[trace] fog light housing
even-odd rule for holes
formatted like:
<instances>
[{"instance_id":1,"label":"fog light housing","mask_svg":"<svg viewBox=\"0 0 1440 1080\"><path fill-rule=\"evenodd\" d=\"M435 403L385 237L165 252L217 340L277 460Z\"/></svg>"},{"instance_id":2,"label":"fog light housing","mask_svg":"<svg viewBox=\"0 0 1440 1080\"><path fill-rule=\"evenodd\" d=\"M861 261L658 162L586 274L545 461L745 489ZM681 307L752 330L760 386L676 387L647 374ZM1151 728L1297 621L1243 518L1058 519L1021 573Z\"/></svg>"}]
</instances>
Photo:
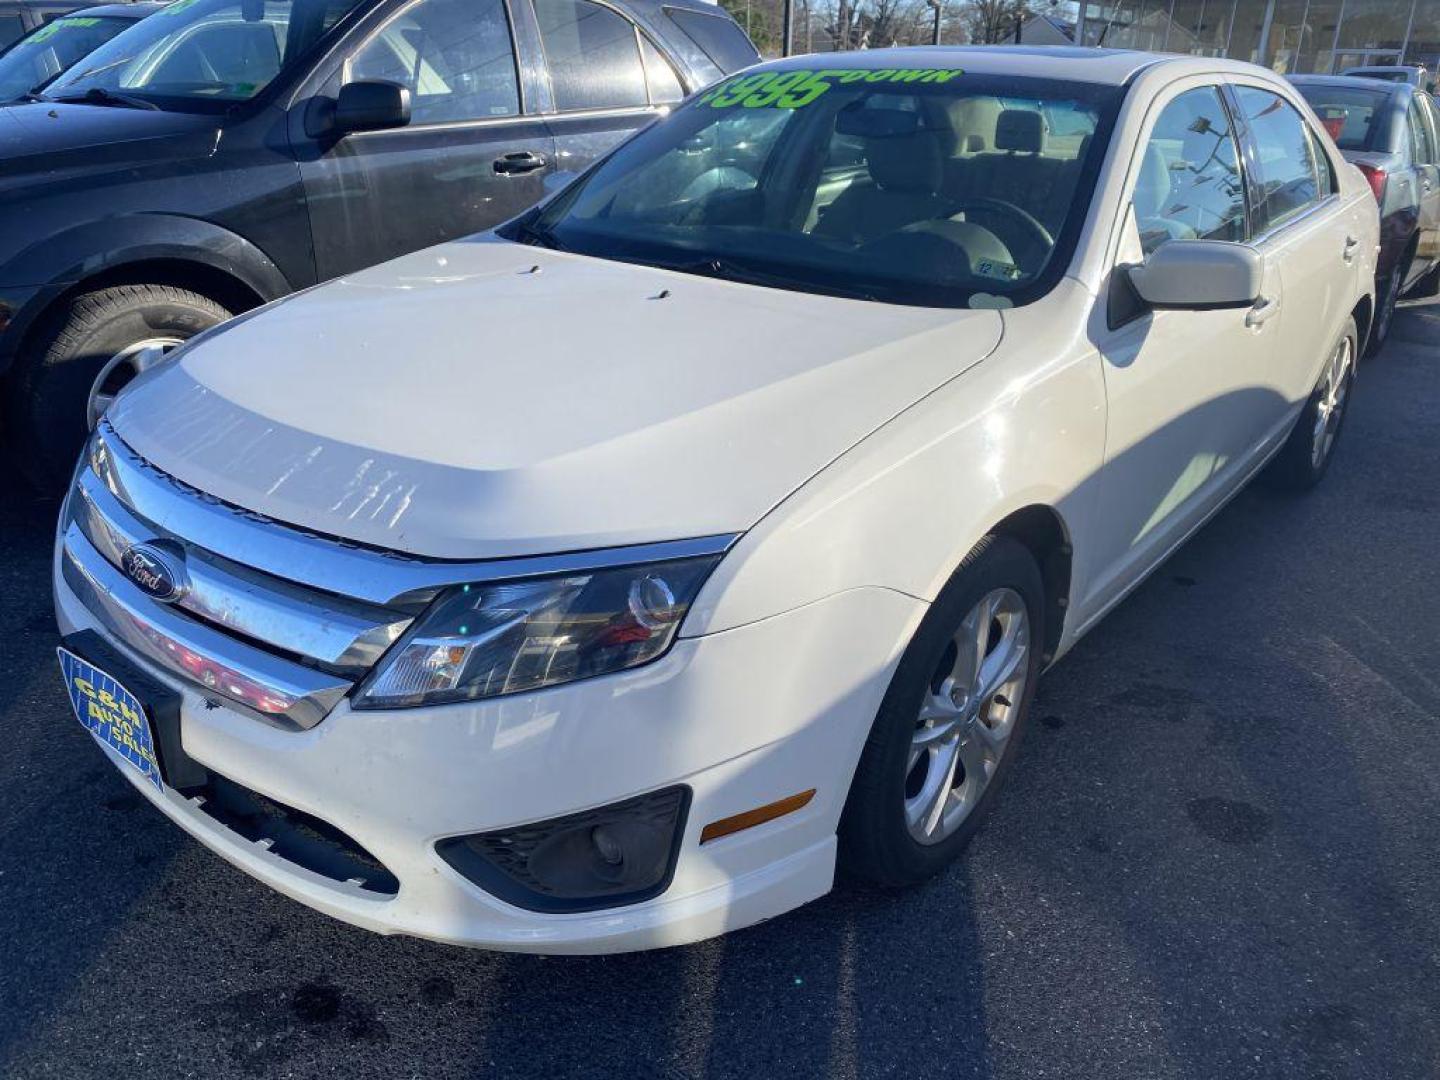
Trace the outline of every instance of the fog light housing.
<instances>
[{"instance_id":1,"label":"fog light housing","mask_svg":"<svg viewBox=\"0 0 1440 1080\"><path fill-rule=\"evenodd\" d=\"M509 904L533 911L548 913L584 912L639 903L662 894L673 877L691 795L688 787L676 786L572 815L490 832L449 838L436 842L436 853L465 878Z\"/></svg>"}]
</instances>

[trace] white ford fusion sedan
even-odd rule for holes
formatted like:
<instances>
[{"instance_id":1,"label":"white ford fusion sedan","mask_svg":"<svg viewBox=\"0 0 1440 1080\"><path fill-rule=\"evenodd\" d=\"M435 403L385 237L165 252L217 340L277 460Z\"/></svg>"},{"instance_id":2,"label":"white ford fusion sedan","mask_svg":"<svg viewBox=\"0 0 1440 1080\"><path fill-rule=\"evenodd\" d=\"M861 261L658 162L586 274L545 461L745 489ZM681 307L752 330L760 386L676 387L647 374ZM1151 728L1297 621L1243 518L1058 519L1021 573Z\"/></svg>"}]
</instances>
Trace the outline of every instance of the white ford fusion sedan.
<instances>
[{"instance_id":1,"label":"white ford fusion sedan","mask_svg":"<svg viewBox=\"0 0 1440 1080\"><path fill-rule=\"evenodd\" d=\"M62 514L54 567L64 681L78 716L126 777L172 820L236 866L313 908L370 929L513 951L601 953L690 942L780 914L828 892L838 868L887 884L918 882L957 858L1014 761L1039 675L1254 475L1312 486L1329 464L1371 317L1378 216L1372 195L1285 81L1241 63L1107 51L990 48L878 51L765 64L696 96L510 226L339 279L205 334L138 377L98 425Z\"/></svg>"}]
</instances>

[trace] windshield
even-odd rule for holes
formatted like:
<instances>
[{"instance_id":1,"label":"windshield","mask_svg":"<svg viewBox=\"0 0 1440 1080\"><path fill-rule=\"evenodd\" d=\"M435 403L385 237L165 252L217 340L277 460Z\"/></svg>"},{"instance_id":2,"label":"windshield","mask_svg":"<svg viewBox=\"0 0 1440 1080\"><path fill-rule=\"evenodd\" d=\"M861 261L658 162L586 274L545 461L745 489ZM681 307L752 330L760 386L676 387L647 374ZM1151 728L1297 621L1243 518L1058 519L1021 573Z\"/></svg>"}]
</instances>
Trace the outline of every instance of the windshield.
<instances>
[{"instance_id":1,"label":"windshield","mask_svg":"<svg viewBox=\"0 0 1440 1080\"><path fill-rule=\"evenodd\" d=\"M225 106L254 97L282 73L290 68L360 0L178 0L117 36L51 85L48 96L61 99L108 93L127 96L182 109L214 101Z\"/></svg>"},{"instance_id":2,"label":"windshield","mask_svg":"<svg viewBox=\"0 0 1440 1080\"><path fill-rule=\"evenodd\" d=\"M0 56L0 102L12 101L40 87L130 26L134 20L118 17L77 15L57 19L35 30Z\"/></svg>"},{"instance_id":3,"label":"windshield","mask_svg":"<svg viewBox=\"0 0 1440 1080\"><path fill-rule=\"evenodd\" d=\"M1341 150L1362 151L1374 149L1377 144L1379 118L1389 98L1387 91L1321 84L1304 84L1297 87L1320 119L1327 132Z\"/></svg>"},{"instance_id":4,"label":"windshield","mask_svg":"<svg viewBox=\"0 0 1440 1080\"><path fill-rule=\"evenodd\" d=\"M736 76L699 95L637 136L537 216L521 220L512 236L583 253L786 288L916 305L1002 307L1027 302L1048 290L1063 271L1090 198L1095 168L1123 88L897 67L872 69L770 70Z\"/></svg>"}]
</instances>

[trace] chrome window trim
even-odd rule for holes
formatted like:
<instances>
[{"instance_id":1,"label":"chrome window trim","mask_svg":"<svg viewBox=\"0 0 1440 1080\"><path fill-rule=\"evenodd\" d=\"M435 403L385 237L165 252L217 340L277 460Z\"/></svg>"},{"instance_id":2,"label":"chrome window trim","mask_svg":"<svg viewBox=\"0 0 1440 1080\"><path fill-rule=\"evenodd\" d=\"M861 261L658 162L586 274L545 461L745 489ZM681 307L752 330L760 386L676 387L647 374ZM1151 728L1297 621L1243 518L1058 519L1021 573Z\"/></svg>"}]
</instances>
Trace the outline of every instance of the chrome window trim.
<instances>
[{"instance_id":1,"label":"chrome window trim","mask_svg":"<svg viewBox=\"0 0 1440 1080\"><path fill-rule=\"evenodd\" d=\"M162 670L205 693L226 699L246 711L282 728L307 729L319 723L352 687L349 681L288 661L242 642L235 637L185 617L173 608L154 602L117 569L92 545L74 522L64 532L61 573L64 581L109 637ZM185 667L181 652L203 659L211 678L199 677ZM264 699L244 693L243 682L264 693Z\"/></svg>"},{"instance_id":2,"label":"chrome window trim","mask_svg":"<svg viewBox=\"0 0 1440 1080\"><path fill-rule=\"evenodd\" d=\"M92 454L107 488L135 513L164 532L238 564L322 591L415 613L445 587L589 571L647 563L725 554L740 537L738 533L549 554L470 561L436 559L374 549L340 538L307 531L228 504L189 487L150 464L125 444L106 421L97 430L97 450Z\"/></svg>"}]
</instances>

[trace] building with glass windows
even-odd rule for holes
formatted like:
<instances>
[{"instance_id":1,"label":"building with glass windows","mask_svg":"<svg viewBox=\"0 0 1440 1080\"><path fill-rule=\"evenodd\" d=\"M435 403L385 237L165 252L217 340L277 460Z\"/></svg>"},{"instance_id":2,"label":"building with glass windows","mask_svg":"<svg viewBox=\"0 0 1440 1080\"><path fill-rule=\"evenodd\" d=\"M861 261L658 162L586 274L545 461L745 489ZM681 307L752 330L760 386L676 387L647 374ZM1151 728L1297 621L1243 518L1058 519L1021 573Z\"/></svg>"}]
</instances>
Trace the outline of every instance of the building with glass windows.
<instances>
[{"instance_id":1,"label":"building with glass windows","mask_svg":"<svg viewBox=\"0 0 1440 1080\"><path fill-rule=\"evenodd\" d=\"M1036 19L1024 29L1023 40L1053 33L1057 27L1069 32L1071 40L1085 45L1232 57L1258 63L1282 73L1337 72L1353 66L1394 64L1423 65L1433 73L1440 65L1440 0L1112 0L1072 0L1049 7L1042 27Z\"/></svg>"}]
</instances>

